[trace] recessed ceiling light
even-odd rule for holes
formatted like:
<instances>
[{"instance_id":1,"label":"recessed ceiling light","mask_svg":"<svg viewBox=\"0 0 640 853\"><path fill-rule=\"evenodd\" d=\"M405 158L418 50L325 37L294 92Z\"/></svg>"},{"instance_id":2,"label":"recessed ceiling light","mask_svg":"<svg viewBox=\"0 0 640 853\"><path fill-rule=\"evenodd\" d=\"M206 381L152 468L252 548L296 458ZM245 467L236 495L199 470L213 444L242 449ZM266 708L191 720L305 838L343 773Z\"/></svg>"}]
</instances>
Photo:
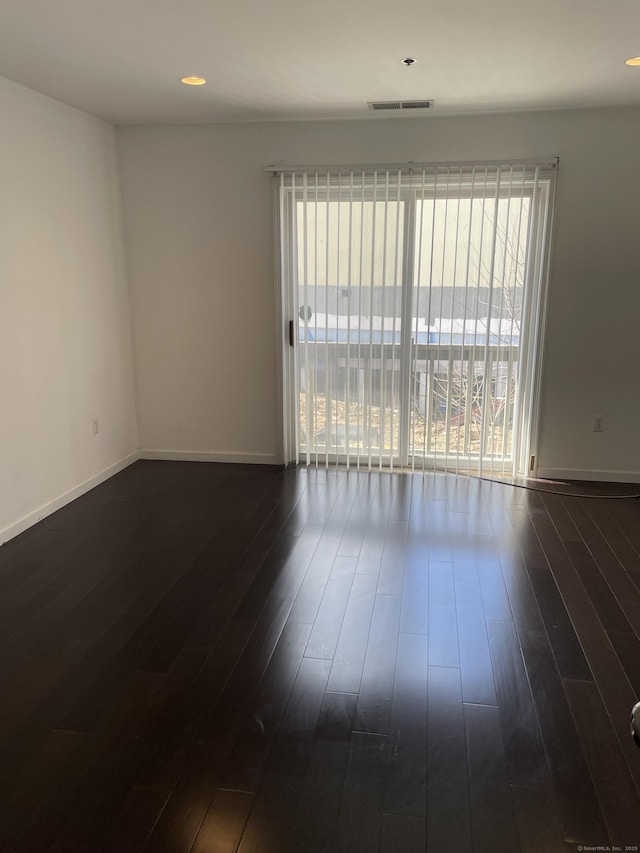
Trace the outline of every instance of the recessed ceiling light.
<instances>
[{"instance_id":1,"label":"recessed ceiling light","mask_svg":"<svg viewBox=\"0 0 640 853\"><path fill-rule=\"evenodd\" d=\"M408 67L412 66L412 65L416 64L417 60L417 59L410 57L406 57L401 60L402 64L403 64Z\"/></svg>"},{"instance_id":2,"label":"recessed ceiling light","mask_svg":"<svg viewBox=\"0 0 640 853\"><path fill-rule=\"evenodd\" d=\"M193 86L201 86L206 83L206 79L202 77L194 76L187 76L181 78L181 82L186 85Z\"/></svg>"},{"instance_id":3,"label":"recessed ceiling light","mask_svg":"<svg viewBox=\"0 0 640 853\"><path fill-rule=\"evenodd\" d=\"M640 66L640 56L635 56L637 57L633 57L626 60L625 64L629 66Z\"/></svg>"}]
</instances>

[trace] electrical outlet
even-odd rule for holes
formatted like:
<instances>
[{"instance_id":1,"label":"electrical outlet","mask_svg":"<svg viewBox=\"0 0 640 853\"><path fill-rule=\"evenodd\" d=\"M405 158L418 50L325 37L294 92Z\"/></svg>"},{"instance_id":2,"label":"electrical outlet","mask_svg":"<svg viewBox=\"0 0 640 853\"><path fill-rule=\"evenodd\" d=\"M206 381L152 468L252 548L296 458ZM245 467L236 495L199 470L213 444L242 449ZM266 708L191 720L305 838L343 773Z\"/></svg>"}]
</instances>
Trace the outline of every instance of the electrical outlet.
<instances>
[{"instance_id":1,"label":"electrical outlet","mask_svg":"<svg viewBox=\"0 0 640 853\"><path fill-rule=\"evenodd\" d=\"M99 434L100 429L99 428L99 422L98 418L92 418L91 424L92 426L92 431L93 435L95 435Z\"/></svg>"},{"instance_id":2,"label":"electrical outlet","mask_svg":"<svg viewBox=\"0 0 640 853\"><path fill-rule=\"evenodd\" d=\"M602 415L594 415L592 425L592 432L604 432L604 420Z\"/></svg>"}]
</instances>

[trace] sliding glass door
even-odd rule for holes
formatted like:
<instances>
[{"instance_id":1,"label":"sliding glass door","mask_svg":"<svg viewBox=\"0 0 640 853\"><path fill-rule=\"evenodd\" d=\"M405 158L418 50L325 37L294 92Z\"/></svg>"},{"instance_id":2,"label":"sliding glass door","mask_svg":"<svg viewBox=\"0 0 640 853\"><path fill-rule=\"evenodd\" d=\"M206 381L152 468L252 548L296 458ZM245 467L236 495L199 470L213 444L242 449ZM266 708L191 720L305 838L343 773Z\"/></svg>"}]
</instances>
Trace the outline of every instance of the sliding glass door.
<instances>
[{"instance_id":1,"label":"sliding glass door","mask_svg":"<svg viewBox=\"0 0 640 853\"><path fill-rule=\"evenodd\" d=\"M280 177L281 245L284 301L293 323L291 342L296 345L288 385L296 457L307 464L456 469L504 475L527 467L535 395L537 350L553 170L539 165L434 166L410 170L345 170L283 173Z\"/></svg>"}]
</instances>

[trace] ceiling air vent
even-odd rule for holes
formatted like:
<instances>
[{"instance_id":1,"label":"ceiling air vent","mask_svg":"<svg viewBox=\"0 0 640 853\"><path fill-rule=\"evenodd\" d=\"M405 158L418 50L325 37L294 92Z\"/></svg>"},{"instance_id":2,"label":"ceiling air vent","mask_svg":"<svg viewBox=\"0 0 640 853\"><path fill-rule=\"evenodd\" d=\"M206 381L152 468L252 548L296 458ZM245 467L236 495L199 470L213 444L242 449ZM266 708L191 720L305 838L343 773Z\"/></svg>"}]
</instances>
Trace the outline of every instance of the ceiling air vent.
<instances>
[{"instance_id":1,"label":"ceiling air vent","mask_svg":"<svg viewBox=\"0 0 640 853\"><path fill-rule=\"evenodd\" d=\"M401 102L402 109L429 109L433 107L433 100L417 100L415 101L405 101Z\"/></svg>"},{"instance_id":2,"label":"ceiling air vent","mask_svg":"<svg viewBox=\"0 0 640 853\"><path fill-rule=\"evenodd\" d=\"M374 111L379 110L398 110L402 109L401 102L369 102L369 108Z\"/></svg>"},{"instance_id":3,"label":"ceiling air vent","mask_svg":"<svg viewBox=\"0 0 640 853\"><path fill-rule=\"evenodd\" d=\"M376 111L391 110L404 110L427 109L433 108L434 103L433 100L416 100L414 101L392 101L368 102L369 109Z\"/></svg>"}]
</instances>

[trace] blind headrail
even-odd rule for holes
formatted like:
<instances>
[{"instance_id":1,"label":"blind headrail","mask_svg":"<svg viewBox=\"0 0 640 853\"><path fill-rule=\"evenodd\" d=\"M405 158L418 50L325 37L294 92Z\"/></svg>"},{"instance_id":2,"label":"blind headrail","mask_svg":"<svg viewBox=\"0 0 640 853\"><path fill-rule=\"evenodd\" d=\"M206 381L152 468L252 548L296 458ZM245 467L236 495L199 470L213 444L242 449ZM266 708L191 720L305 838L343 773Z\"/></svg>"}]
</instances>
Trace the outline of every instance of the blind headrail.
<instances>
[{"instance_id":1,"label":"blind headrail","mask_svg":"<svg viewBox=\"0 0 640 853\"><path fill-rule=\"evenodd\" d=\"M272 164L263 167L262 172L276 175L297 173L356 172L371 172L400 171L407 173L441 169L461 168L476 169L480 168L515 167L537 167L541 169L556 169L561 159L557 156L537 159L533 158L491 160L447 161L421 162L385 163L335 164L301 165Z\"/></svg>"}]
</instances>

